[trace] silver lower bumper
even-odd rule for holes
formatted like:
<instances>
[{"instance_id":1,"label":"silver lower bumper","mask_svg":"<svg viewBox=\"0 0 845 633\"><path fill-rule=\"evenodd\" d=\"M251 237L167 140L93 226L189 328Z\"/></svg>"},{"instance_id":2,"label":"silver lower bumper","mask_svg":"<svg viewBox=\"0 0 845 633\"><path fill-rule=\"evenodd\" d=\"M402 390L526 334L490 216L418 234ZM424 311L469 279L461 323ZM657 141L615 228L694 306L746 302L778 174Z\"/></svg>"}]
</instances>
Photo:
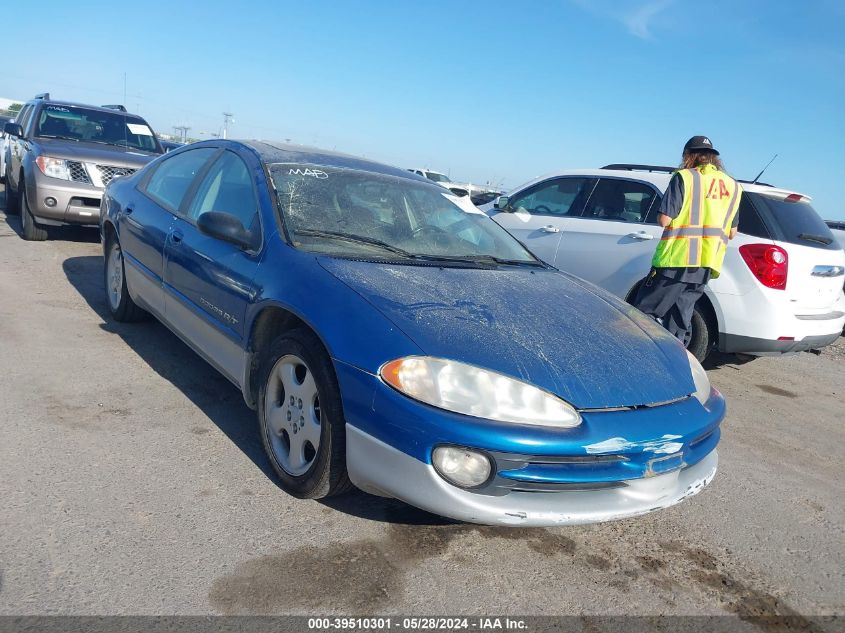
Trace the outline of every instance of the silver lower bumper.
<instances>
[{"instance_id":1,"label":"silver lower bumper","mask_svg":"<svg viewBox=\"0 0 845 633\"><path fill-rule=\"evenodd\" d=\"M441 478L432 467L388 445L352 426L347 425L347 466L351 481L362 490L383 496L395 497L412 505L436 514L472 523L521 526L546 526L584 524L628 518L671 506L700 492L713 478L717 470L718 456L715 450L693 466L649 478L629 480L624 487L608 489L555 492L514 492L501 496L483 495L455 487Z\"/></svg>"},{"instance_id":2,"label":"silver lower bumper","mask_svg":"<svg viewBox=\"0 0 845 633\"><path fill-rule=\"evenodd\" d=\"M43 176L36 175L32 183L27 185L27 200L32 214L41 223L50 225L71 224L96 225L99 221L99 206L104 191L86 183L65 182ZM46 202L48 197L54 201L50 207Z\"/></svg>"}]
</instances>

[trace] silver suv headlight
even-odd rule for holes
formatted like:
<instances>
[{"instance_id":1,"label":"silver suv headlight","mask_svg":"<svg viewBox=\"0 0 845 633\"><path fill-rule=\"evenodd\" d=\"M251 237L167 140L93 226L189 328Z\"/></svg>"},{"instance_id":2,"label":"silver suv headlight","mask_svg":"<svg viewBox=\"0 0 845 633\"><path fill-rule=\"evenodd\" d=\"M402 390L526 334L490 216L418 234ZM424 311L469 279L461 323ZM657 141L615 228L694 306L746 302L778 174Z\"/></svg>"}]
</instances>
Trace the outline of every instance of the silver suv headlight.
<instances>
[{"instance_id":1,"label":"silver suv headlight","mask_svg":"<svg viewBox=\"0 0 845 633\"><path fill-rule=\"evenodd\" d=\"M581 422L580 414L568 403L546 391L524 382L499 373L456 361L430 357L410 356L385 363L379 371L381 378L388 384L405 395L435 407L479 418L530 425L557 428L576 428Z\"/></svg>"},{"instance_id":2,"label":"silver suv headlight","mask_svg":"<svg viewBox=\"0 0 845 633\"><path fill-rule=\"evenodd\" d=\"M71 180L71 174L66 160L42 155L37 157L35 161L40 170L47 176L65 180Z\"/></svg>"},{"instance_id":3,"label":"silver suv headlight","mask_svg":"<svg viewBox=\"0 0 845 633\"><path fill-rule=\"evenodd\" d=\"M711 390L711 386L708 375L698 360L687 350L688 357L692 376L696 389L694 395L699 402L703 405L709 400Z\"/></svg>"}]
</instances>

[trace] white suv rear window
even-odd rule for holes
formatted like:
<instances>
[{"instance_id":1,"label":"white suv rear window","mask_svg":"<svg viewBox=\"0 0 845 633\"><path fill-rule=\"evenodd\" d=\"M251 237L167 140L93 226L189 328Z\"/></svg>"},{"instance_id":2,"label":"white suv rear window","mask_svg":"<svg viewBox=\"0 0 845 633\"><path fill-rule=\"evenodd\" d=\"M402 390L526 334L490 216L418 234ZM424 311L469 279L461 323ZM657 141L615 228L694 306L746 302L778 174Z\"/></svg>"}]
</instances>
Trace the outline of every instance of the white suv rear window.
<instances>
[{"instance_id":1,"label":"white suv rear window","mask_svg":"<svg viewBox=\"0 0 845 633\"><path fill-rule=\"evenodd\" d=\"M803 200L792 200L756 193L745 192L760 212L774 240L811 247L835 250L840 248L829 228L809 203Z\"/></svg>"}]
</instances>

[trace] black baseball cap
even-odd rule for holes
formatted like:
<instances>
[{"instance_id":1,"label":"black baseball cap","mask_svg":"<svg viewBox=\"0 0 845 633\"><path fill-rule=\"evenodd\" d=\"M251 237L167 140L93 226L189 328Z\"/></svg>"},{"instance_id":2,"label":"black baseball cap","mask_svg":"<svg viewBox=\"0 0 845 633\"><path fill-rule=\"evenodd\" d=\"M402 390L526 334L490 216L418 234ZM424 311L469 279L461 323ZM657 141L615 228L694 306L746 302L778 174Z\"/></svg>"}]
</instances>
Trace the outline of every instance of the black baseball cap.
<instances>
[{"instance_id":1,"label":"black baseball cap","mask_svg":"<svg viewBox=\"0 0 845 633\"><path fill-rule=\"evenodd\" d=\"M684 152L691 151L708 151L718 155L720 154L713 146L711 140L706 136L694 136L688 140L684 147Z\"/></svg>"}]
</instances>

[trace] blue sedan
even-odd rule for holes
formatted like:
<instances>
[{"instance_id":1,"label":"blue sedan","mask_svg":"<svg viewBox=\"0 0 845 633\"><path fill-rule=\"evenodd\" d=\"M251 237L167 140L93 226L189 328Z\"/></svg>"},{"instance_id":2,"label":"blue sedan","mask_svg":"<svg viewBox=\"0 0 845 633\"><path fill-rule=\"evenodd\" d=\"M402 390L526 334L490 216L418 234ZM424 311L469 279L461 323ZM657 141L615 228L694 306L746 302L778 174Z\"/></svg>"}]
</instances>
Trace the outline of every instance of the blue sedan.
<instances>
[{"instance_id":1,"label":"blue sedan","mask_svg":"<svg viewBox=\"0 0 845 633\"><path fill-rule=\"evenodd\" d=\"M544 264L470 203L407 171L340 154L272 143L217 140L192 144L167 153L133 175L114 179L104 195L100 221L108 305L115 319L130 322L154 315L241 390L246 404L257 411L262 442L285 491L300 498L320 498L356 487L374 494L393 497L432 512L468 522L525 526L587 523L629 517L670 506L699 492L714 477L724 402L697 361L663 328L601 289Z\"/></svg>"}]
</instances>

